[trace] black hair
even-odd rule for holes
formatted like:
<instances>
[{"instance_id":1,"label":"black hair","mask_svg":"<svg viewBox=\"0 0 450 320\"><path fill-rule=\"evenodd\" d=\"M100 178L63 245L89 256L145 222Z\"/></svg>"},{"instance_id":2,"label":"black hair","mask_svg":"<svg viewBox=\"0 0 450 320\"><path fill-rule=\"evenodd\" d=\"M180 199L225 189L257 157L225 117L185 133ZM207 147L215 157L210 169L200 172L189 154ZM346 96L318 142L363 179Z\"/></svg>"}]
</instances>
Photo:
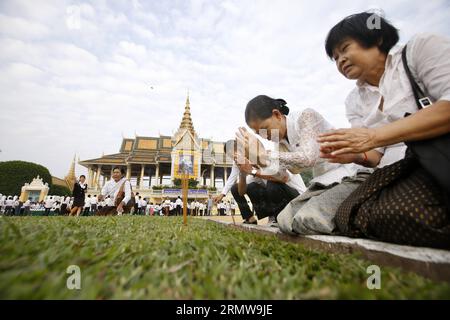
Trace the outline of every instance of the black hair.
<instances>
[{"instance_id":1,"label":"black hair","mask_svg":"<svg viewBox=\"0 0 450 320\"><path fill-rule=\"evenodd\" d=\"M274 109L279 110L282 114L287 115L289 114L289 109L286 105L286 101L282 99L274 99L265 95L259 95L248 102L245 112L245 120L247 124L254 120L264 120L270 118Z\"/></svg>"},{"instance_id":2,"label":"black hair","mask_svg":"<svg viewBox=\"0 0 450 320\"><path fill-rule=\"evenodd\" d=\"M377 46L381 52L387 54L390 50L399 40L398 30L389 22L386 19L375 13L367 12L362 12L348 16L335 25L328 33L325 43L325 49L328 57L333 58L333 50L346 39L349 38L356 40L365 48L369 48ZM375 25L372 28L371 23L379 21L379 27Z\"/></svg>"},{"instance_id":3,"label":"black hair","mask_svg":"<svg viewBox=\"0 0 450 320\"><path fill-rule=\"evenodd\" d=\"M237 145L236 140L232 139L225 142L224 147L224 153L226 154L228 150L230 150L232 147L234 152L235 151L237 150Z\"/></svg>"},{"instance_id":4,"label":"black hair","mask_svg":"<svg viewBox=\"0 0 450 320\"><path fill-rule=\"evenodd\" d=\"M118 170L120 171L122 175L126 175L124 174L126 173L124 168L123 167L119 167L117 166L113 168L113 171L117 169Z\"/></svg>"}]
</instances>

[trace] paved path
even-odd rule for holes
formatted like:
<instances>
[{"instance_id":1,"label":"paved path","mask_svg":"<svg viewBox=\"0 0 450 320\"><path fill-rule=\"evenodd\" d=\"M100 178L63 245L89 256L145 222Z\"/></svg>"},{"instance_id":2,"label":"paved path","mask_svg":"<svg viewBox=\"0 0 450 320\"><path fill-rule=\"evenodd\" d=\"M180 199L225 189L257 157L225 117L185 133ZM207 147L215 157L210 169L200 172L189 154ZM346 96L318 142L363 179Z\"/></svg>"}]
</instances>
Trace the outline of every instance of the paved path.
<instances>
[{"instance_id":1,"label":"paved path","mask_svg":"<svg viewBox=\"0 0 450 320\"><path fill-rule=\"evenodd\" d=\"M450 282L450 251L420 247L414 247L387 243L365 239L358 239L339 236L322 235L302 236L301 235L295 236L285 234L275 227L271 227L267 225L267 219L260 220L257 225L242 224L242 218L239 216L235 216L235 220L236 224L233 224L232 216L213 216L211 217L201 217L212 221L249 232L254 232L263 233L276 236L285 241L300 243L314 250L322 250L334 253L349 253L358 252L365 258L381 266L386 265L401 268L407 271L412 271L434 280Z\"/></svg>"},{"instance_id":2,"label":"paved path","mask_svg":"<svg viewBox=\"0 0 450 320\"><path fill-rule=\"evenodd\" d=\"M233 223L233 217L231 216L205 216L201 217L201 216L197 218L201 218L216 221ZM235 223L237 224L241 224L243 221L241 215L235 215L234 218ZM266 225L268 222L268 218L263 218L265 219L258 220L258 225Z\"/></svg>"}]
</instances>

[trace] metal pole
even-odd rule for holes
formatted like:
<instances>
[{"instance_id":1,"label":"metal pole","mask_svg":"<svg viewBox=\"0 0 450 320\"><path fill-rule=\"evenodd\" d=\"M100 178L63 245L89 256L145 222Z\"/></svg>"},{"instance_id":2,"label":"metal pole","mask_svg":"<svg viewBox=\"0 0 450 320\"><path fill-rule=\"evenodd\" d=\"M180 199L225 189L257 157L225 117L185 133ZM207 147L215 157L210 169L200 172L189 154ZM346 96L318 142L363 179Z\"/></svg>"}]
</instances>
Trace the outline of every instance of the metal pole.
<instances>
[{"instance_id":1,"label":"metal pole","mask_svg":"<svg viewBox=\"0 0 450 320\"><path fill-rule=\"evenodd\" d=\"M187 207L188 189L188 176L187 172L184 172L182 175L182 187L183 205L183 222L184 226L187 226Z\"/></svg>"}]
</instances>

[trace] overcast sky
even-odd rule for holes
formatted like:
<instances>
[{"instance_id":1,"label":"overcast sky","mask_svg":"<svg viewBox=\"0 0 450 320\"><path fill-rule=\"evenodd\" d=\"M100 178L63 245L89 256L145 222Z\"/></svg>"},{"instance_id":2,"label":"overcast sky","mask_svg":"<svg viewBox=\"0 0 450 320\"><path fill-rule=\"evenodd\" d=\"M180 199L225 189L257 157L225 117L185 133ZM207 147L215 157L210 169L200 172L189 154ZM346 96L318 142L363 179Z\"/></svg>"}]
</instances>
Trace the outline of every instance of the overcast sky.
<instances>
[{"instance_id":1,"label":"overcast sky","mask_svg":"<svg viewBox=\"0 0 450 320\"><path fill-rule=\"evenodd\" d=\"M259 94L285 99L292 110L312 106L337 127L347 127L343 102L354 83L345 79L326 56L323 44L328 30L346 15L374 8L381 8L387 17L400 31L402 43L418 32L433 32L450 36L450 1L443 0L413 1L255 1L246 0L114 1L57 1L0 0L0 161L13 160L32 161L48 167L54 176L64 177L75 152L84 160L118 152L123 137L170 135L177 129L181 120L188 88L194 126L200 137L223 141L233 137L236 128L244 124L244 108L249 100ZM77 165L77 174L87 172Z\"/></svg>"}]
</instances>

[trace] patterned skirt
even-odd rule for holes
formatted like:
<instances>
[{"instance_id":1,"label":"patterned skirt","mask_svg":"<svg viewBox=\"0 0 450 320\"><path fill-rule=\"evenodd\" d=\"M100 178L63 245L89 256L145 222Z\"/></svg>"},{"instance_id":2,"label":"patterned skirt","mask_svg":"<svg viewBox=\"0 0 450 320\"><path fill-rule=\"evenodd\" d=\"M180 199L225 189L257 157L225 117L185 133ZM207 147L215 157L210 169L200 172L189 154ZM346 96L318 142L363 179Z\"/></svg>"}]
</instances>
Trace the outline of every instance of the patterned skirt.
<instances>
[{"instance_id":1,"label":"patterned skirt","mask_svg":"<svg viewBox=\"0 0 450 320\"><path fill-rule=\"evenodd\" d=\"M450 249L450 216L449 195L439 187L426 170L422 168L414 157L407 151L406 158L393 164L377 170L342 203L338 209L335 219L336 225L340 234L352 237L360 237L406 245L432 247Z\"/></svg>"}]
</instances>

